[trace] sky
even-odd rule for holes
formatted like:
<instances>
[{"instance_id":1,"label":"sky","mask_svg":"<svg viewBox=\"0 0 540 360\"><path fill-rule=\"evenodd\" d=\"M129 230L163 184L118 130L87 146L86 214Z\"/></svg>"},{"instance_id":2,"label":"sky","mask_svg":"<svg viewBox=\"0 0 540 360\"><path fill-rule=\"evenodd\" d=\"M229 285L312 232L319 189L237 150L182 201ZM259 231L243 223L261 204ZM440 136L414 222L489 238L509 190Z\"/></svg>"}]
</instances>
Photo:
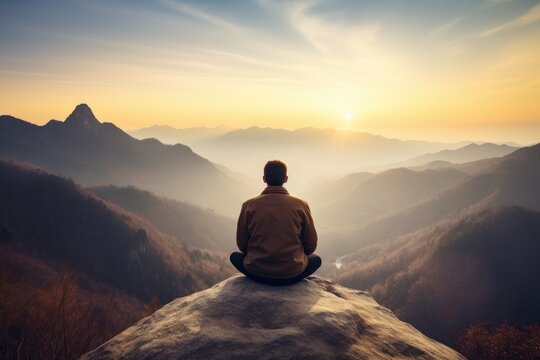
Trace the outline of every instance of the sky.
<instances>
[{"instance_id":1,"label":"sky","mask_svg":"<svg viewBox=\"0 0 540 360\"><path fill-rule=\"evenodd\" d=\"M156 124L165 124L179 128L204 126L297 128L308 127L350 129L405 139L511 141L526 144L540 142L540 1L496 0L357 0L295 1L267 0L207 1L147 0L0 0L0 114L8 114L39 124L55 119L65 119L78 103L88 103L100 120L113 122L127 131Z\"/></svg>"}]
</instances>

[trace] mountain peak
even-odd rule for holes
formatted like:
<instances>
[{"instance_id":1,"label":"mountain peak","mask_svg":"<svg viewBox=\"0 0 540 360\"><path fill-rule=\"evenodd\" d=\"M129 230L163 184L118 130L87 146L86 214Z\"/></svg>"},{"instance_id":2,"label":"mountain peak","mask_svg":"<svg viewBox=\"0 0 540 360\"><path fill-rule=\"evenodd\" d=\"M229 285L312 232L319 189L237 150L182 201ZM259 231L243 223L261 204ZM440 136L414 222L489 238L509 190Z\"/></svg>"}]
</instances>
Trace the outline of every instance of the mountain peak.
<instances>
[{"instance_id":1,"label":"mountain peak","mask_svg":"<svg viewBox=\"0 0 540 360\"><path fill-rule=\"evenodd\" d=\"M66 118L65 123L68 124L77 126L89 129L92 129L100 126L101 124L97 119L88 105L83 103L76 106L72 113Z\"/></svg>"},{"instance_id":2,"label":"mountain peak","mask_svg":"<svg viewBox=\"0 0 540 360\"><path fill-rule=\"evenodd\" d=\"M243 276L233 276L209 289L175 300L86 355L81 359L164 359L179 358L206 359L336 359L385 358L464 359L459 353L425 336L411 326L399 320L388 310L382 307L367 293L340 286L330 281L313 276L294 285L283 287L274 287L256 283Z\"/></svg>"}]
</instances>

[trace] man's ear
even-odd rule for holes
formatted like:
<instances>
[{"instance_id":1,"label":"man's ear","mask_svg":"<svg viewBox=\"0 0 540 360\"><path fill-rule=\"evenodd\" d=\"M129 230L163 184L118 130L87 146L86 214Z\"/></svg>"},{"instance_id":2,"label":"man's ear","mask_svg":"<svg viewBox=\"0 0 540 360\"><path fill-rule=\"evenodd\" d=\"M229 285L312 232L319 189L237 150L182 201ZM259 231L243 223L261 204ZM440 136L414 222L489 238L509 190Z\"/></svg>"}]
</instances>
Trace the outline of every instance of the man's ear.
<instances>
[{"instance_id":1,"label":"man's ear","mask_svg":"<svg viewBox=\"0 0 540 360\"><path fill-rule=\"evenodd\" d=\"M267 177L263 176L263 182L266 183L267 183L266 178Z\"/></svg>"},{"instance_id":2,"label":"man's ear","mask_svg":"<svg viewBox=\"0 0 540 360\"><path fill-rule=\"evenodd\" d=\"M288 181L288 176L285 176L284 184L285 183Z\"/></svg>"}]
</instances>

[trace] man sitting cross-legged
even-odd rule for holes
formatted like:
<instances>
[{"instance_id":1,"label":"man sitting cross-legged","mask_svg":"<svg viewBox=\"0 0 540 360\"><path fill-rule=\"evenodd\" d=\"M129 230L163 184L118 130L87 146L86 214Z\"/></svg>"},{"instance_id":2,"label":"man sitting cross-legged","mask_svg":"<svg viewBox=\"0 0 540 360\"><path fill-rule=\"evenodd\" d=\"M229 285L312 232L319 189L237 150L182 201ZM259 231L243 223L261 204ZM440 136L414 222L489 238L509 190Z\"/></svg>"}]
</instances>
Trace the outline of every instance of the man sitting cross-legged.
<instances>
[{"instance_id":1,"label":"man sitting cross-legged","mask_svg":"<svg viewBox=\"0 0 540 360\"><path fill-rule=\"evenodd\" d=\"M314 273L321 265L321 258L313 253L317 245L317 235L309 207L305 201L290 195L283 185L288 180L286 163L278 160L272 160L265 165L263 180L267 185L264 191L258 196L243 203L237 224L237 245L241 252L232 253L230 259L233 265L242 273L251 279L268 285L286 285L295 283Z\"/></svg>"}]
</instances>

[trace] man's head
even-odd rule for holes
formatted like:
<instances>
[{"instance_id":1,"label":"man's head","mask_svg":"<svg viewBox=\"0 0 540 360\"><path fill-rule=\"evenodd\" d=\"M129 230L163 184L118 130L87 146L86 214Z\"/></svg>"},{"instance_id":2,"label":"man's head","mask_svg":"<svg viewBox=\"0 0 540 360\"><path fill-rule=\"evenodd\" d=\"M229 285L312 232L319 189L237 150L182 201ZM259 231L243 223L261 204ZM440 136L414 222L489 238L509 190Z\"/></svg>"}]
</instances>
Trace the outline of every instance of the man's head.
<instances>
[{"instance_id":1,"label":"man's head","mask_svg":"<svg viewBox=\"0 0 540 360\"><path fill-rule=\"evenodd\" d=\"M263 180L267 185L272 186L282 186L288 180L287 171L287 165L283 161L279 160L272 160L267 162L264 168L264 173Z\"/></svg>"}]
</instances>

